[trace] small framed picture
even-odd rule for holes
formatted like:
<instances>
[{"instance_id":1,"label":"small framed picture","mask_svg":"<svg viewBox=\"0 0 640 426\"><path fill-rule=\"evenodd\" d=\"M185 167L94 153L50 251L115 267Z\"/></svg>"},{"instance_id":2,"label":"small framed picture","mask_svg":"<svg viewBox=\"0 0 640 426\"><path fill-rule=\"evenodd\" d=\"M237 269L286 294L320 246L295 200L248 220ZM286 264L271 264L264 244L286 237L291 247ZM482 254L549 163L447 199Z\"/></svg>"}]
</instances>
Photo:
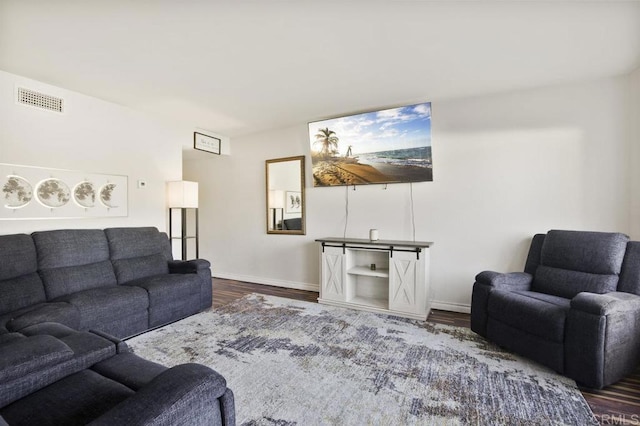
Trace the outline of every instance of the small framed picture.
<instances>
[{"instance_id":1,"label":"small framed picture","mask_svg":"<svg viewBox=\"0 0 640 426\"><path fill-rule=\"evenodd\" d=\"M286 191L285 194L286 199L285 204L285 213L299 213L302 211L301 192L295 191Z\"/></svg>"},{"instance_id":2,"label":"small framed picture","mask_svg":"<svg viewBox=\"0 0 640 426\"><path fill-rule=\"evenodd\" d=\"M196 132L194 132L194 149L203 151L219 155L221 154L221 140L218 138Z\"/></svg>"}]
</instances>

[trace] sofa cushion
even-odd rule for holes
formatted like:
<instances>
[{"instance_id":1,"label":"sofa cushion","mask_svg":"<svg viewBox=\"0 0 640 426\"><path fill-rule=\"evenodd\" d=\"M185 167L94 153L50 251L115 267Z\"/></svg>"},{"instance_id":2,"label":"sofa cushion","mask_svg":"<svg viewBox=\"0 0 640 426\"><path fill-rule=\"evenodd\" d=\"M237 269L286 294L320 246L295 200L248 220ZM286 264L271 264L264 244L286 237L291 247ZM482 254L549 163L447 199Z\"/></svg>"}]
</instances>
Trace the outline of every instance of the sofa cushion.
<instances>
[{"instance_id":1,"label":"sofa cushion","mask_svg":"<svg viewBox=\"0 0 640 426\"><path fill-rule=\"evenodd\" d=\"M4 406L71 373L68 368L74 364L74 351L65 343L54 337L46 335L36 335L38 336L24 337L20 338L0 347L0 363L5 363L0 379L0 407Z\"/></svg>"},{"instance_id":2,"label":"sofa cushion","mask_svg":"<svg viewBox=\"0 0 640 426\"><path fill-rule=\"evenodd\" d=\"M621 267L629 237L620 233L569 231L551 230L547 234L542 245L541 254L541 264L550 267L595 274L616 275L620 273Z\"/></svg>"},{"instance_id":3,"label":"sofa cushion","mask_svg":"<svg viewBox=\"0 0 640 426\"><path fill-rule=\"evenodd\" d=\"M170 304L185 299L191 295L197 295L199 299L200 289L200 279L198 275L194 274L166 274L134 280L126 284L132 286L144 288L148 292L149 298L149 307L152 308L159 305Z\"/></svg>"},{"instance_id":4,"label":"sofa cushion","mask_svg":"<svg viewBox=\"0 0 640 426\"><path fill-rule=\"evenodd\" d=\"M38 256L38 266L44 285L47 299L51 300L61 296L89 289L116 285L115 275L109 259L108 243L102 230L87 230L77 229L75 230L61 230L38 232L32 233Z\"/></svg>"},{"instance_id":5,"label":"sofa cushion","mask_svg":"<svg viewBox=\"0 0 640 426\"><path fill-rule=\"evenodd\" d=\"M105 331L101 327L103 324L112 322L114 317L126 319L130 316L142 313L146 314L149 305L147 293L144 289L136 287L124 286L114 286L87 290L63 296L55 300L60 301L68 302L79 310L80 316L79 330L88 330L94 328Z\"/></svg>"},{"instance_id":6,"label":"sofa cushion","mask_svg":"<svg viewBox=\"0 0 640 426\"><path fill-rule=\"evenodd\" d=\"M84 265L104 261L109 259L109 247L103 230L79 229L71 229L69 230L60 230L36 232L32 234L33 239L36 246L38 258L38 265L40 270L72 266Z\"/></svg>"},{"instance_id":7,"label":"sofa cushion","mask_svg":"<svg viewBox=\"0 0 640 426\"><path fill-rule=\"evenodd\" d=\"M155 227L142 227L138 228L109 228L104 230L109 243L110 255L118 283L123 284L141 278L169 273L168 262L171 258L169 244L165 234L160 233Z\"/></svg>"},{"instance_id":8,"label":"sofa cushion","mask_svg":"<svg viewBox=\"0 0 640 426\"><path fill-rule=\"evenodd\" d=\"M25 234L15 234L13 235L6 235L0 236L0 259L3 259L0 263L0 281L2 281L28 274L33 273L37 271L37 259L35 247L32 238Z\"/></svg>"},{"instance_id":9,"label":"sofa cushion","mask_svg":"<svg viewBox=\"0 0 640 426\"><path fill-rule=\"evenodd\" d=\"M3 314L46 301L45 289L39 275L35 271L21 276L0 281L0 314ZM0 264L6 262L3 258Z\"/></svg>"},{"instance_id":10,"label":"sofa cushion","mask_svg":"<svg viewBox=\"0 0 640 426\"><path fill-rule=\"evenodd\" d=\"M36 324L50 321L59 323L76 329L80 323L80 314L77 308L66 302L53 302L51 303L41 303L29 306L13 312L0 316L0 325L10 331L19 331L26 327Z\"/></svg>"},{"instance_id":11,"label":"sofa cushion","mask_svg":"<svg viewBox=\"0 0 640 426\"><path fill-rule=\"evenodd\" d=\"M91 367L95 371L104 376L119 382L136 391L140 389L160 374L168 369L167 367L144 359L132 353L122 353L105 360Z\"/></svg>"},{"instance_id":12,"label":"sofa cushion","mask_svg":"<svg viewBox=\"0 0 640 426\"><path fill-rule=\"evenodd\" d=\"M531 290L570 299L574 297L580 292L605 293L615 291L618 283L618 275L604 275L575 271L544 266L538 266Z\"/></svg>"},{"instance_id":13,"label":"sofa cushion","mask_svg":"<svg viewBox=\"0 0 640 426\"><path fill-rule=\"evenodd\" d=\"M489 316L494 319L510 326L550 341L563 342L564 338L564 327L566 315L570 308L570 300L556 296L528 291L509 291L495 290L489 295L488 306Z\"/></svg>"},{"instance_id":14,"label":"sofa cushion","mask_svg":"<svg viewBox=\"0 0 640 426\"><path fill-rule=\"evenodd\" d=\"M149 295L149 327L155 327L197 313L200 309L200 296L201 298L200 277L196 274L168 274L139 279L125 285L138 286L145 289Z\"/></svg>"},{"instance_id":15,"label":"sofa cushion","mask_svg":"<svg viewBox=\"0 0 640 426\"><path fill-rule=\"evenodd\" d=\"M1 409L0 413L9 424L23 424L27 417L29 424L46 425L85 425L97 418L111 408L136 393L122 384L107 378L91 370L87 369L71 375L43 389L37 391Z\"/></svg>"},{"instance_id":16,"label":"sofa cushion","mask_svg":"<svg viewBox=\"0 0 640 426\"><path fill-rule=\"evenodd\" d=\"M73 351L66 344L52 336L44 335L25 337L4 345L0 346L0 383L13 380L35 371L39 371L73 357Z\"/></svg>"},{"instance_id":17,"label":"sofa cushion","mask_svg":"<svg viewBox=\"0 0 640 426\"><path fill-rule=\"evenodd\" d=\"M104 230L106 236L109 244L110 254L112 260L124 259L148 256L154 254L162 254L167 261L170 260L170 250L167 238L154 227L139 227L135 228L108 228Z\"/></svg>"},{"instance_id":18,"label":"sofa cushion","mask_svg":"<svg viewBox=\"0 0 640 426\"><path fill-rule=\"evenodd\" d=\"M46 269L42 270L41 274L45 287L47 298L50 300L66 295L85 290L117 285L116 278L111 262L108 260L104 261L83 265Z\"/></svg>"},{"instance_id":19,"label":"sofa cushion","mask_svg":"<svg viewBox=\"0 0 640 426\"><path fill-rule=\"evenodd\" d=\"M76 360L81 360L86 361L83 365L91 365L94 363L107 358L115 354L115 343L111 340L91 332L83 331L78 331L58 323L52 322L44 322L21 329L20 333L27 337L45 335L52 336L61 341L74 351L74 356Z\"/></svg>"},{"instance_id":20,"label":"sofa cushion","mask_svg":"<svg viewBox=\"0 0 640 426\"><path fill-rule=\"evenodd\" d=\"M4 406L69 375L85 369L116 354L116 346L112 341L88 332L79 332L59 324L51 323L42 323L22 329L20 333L30 338L36 336L47 336L47 339L55 338L72 350L74 354L68 359L63 359L44 368L28 373L7 381L0 381L0 407Z\"/></svg>"},{"instance_id":21,"label":"sofa cushion","mask_svg":"<svg viewBox=\"0 0 640 426\"><path fill-rule=\"evenodd\" d=\"M118 283L122 284L143 278L169 273L168 262L162 254L158 253L153 255L116 260L112 260Z\"/></svg>"},{"instance_id":22,"label":"sofa cushion","mask_svg":"<svg viewBox=\"0 0 640 426\"><path fill-rule=\"evenodd\" d=\"M34 304L46 301L43 284L37 273L38 267L36 249L32 238L26 234L0 235L0 314L10 312Z\"/></svg>"}]
</instances>

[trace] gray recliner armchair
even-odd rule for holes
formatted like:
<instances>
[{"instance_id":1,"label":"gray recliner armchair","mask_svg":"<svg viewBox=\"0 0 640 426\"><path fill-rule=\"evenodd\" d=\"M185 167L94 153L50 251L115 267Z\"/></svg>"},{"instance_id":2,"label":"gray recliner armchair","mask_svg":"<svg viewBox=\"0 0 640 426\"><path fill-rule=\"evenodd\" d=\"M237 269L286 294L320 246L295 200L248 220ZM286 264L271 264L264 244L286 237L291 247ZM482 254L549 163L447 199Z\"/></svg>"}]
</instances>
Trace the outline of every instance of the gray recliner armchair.
<instances>
[{"instance_id":1,"label":"gray recliner armchair","mask_svg":"<svg viewBox=\"0 0 640 426\"><path fill-rule=\"evenodd\" d=\"M628 236L618 233L551 230L546 234L537 234L533 238L524 271L520 273L503 273L484 271L477 275L472 294L471 323L472 330L503 347L530 358L586 386L599 389L615 382L633 371L640 361L640 242L630 241Z\"/></svg>"}]
</instances>

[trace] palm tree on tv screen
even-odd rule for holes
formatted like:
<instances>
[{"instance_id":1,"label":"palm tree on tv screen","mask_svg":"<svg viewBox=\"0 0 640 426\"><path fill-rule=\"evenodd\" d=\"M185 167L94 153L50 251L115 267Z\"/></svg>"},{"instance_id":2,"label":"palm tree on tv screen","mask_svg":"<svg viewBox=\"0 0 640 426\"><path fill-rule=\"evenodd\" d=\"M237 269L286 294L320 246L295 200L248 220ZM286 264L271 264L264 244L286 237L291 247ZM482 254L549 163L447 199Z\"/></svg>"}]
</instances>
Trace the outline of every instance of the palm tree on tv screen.
<instances>
[{"instance_id":1,"label":"palm tree on tv screen","mask_svg":"<svg viewBox=\"0 0 640 426\"><path fill-rule=\"evenodd\" d=\"M320 153L326 156L334 155L337 150L339 139L334 131L328 129L328 127L323 129L319 129L319 133L315 135L316 140L313 145L317 144L321 145Z\"/></svg>"}]
</instances>

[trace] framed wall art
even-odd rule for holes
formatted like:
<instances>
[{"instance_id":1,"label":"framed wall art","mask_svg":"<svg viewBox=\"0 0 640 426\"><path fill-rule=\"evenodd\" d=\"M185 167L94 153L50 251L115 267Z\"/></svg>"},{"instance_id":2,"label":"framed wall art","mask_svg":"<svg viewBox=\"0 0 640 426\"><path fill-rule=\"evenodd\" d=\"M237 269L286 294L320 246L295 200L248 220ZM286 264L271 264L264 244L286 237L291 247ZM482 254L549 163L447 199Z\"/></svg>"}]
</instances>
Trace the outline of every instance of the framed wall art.
<instances>
[{"instance_id":1,"label":"framed wall art","mask_svg":"<svg viewBox=\"0 0 640 426\"><path fill-rule=\"evenodd\" d=\"M285 213L299 213L302 211L301 192L295 191L285 191Z\"/></svg>"},{"instance_id":2,"label":"framed wall art","mask_svg":"<svg viewBox=\"0 0 640 426\"><path fill-rule=\"evenodd\" d=\"M194 132L194 149L203 151L219 155L221 154L221 139L211 136L203 134L198 132Z\"/></svg>"},{"instance_id":3,"label":"framed wall art","mask_svg":"<svg viewBox=\"0 0 640 426\"><path fill-rule=\"evenodd\" d=\"M128 176L91 173L86 172L5 164L0 164L0 219L35 219L101 217L122 217L128 215Z\"/></svg>"}]
</instances>

